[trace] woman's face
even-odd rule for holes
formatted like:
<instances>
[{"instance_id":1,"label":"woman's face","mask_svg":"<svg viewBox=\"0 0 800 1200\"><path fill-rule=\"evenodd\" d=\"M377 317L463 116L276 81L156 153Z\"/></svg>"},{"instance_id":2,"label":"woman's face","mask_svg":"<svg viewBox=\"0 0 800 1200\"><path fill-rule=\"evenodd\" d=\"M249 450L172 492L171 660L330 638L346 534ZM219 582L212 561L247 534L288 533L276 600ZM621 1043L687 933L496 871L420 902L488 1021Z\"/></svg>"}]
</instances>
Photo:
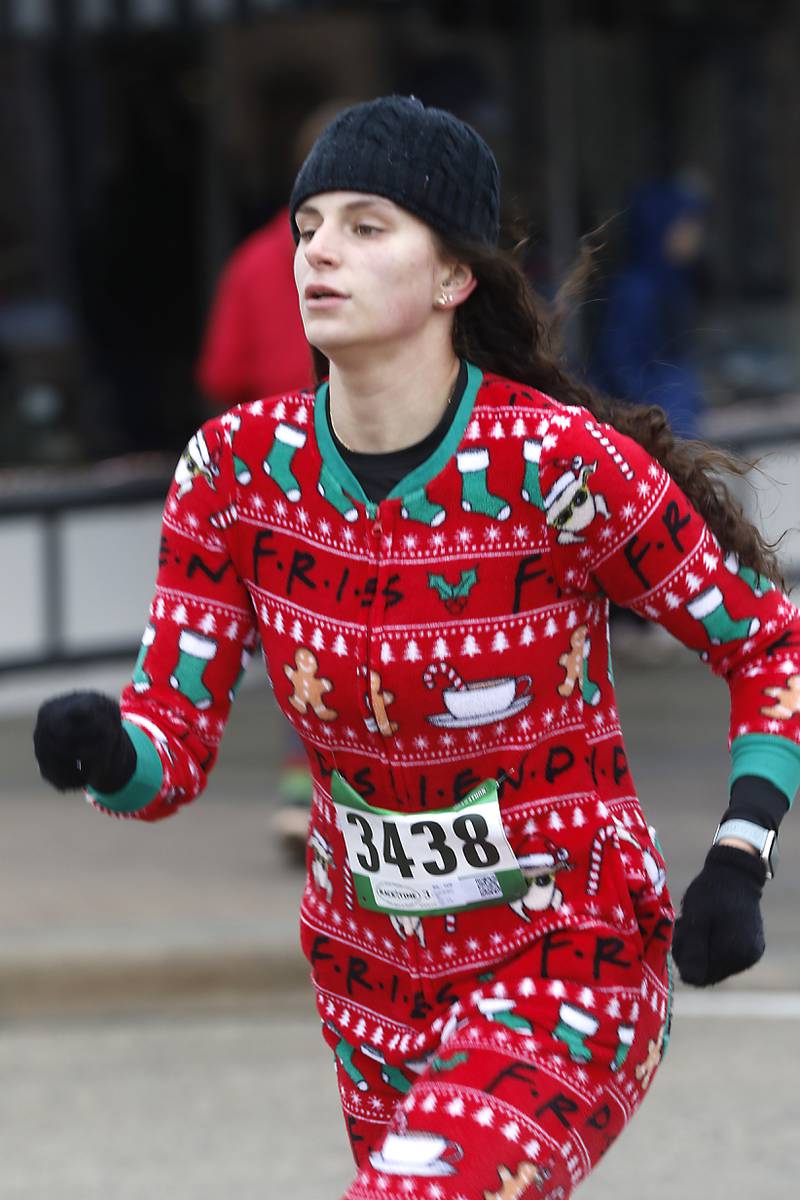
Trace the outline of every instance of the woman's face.
<instances>
[{"instance_id":1,"label":"woman's face","mask_svg":"<svg viewBox=\"0 0 800 1200\"><path fill-rule=\"evenodd\" d=\"M426 224L388 199L369 194L339 191L312 196L297 209L296 220L300 236L295 257L295 278L307 340L334 361L344 352L415 339L432 322L441 321L446 313L437 304L449 272L439 253L432 232Z\"/></svg>"}]
</instances>

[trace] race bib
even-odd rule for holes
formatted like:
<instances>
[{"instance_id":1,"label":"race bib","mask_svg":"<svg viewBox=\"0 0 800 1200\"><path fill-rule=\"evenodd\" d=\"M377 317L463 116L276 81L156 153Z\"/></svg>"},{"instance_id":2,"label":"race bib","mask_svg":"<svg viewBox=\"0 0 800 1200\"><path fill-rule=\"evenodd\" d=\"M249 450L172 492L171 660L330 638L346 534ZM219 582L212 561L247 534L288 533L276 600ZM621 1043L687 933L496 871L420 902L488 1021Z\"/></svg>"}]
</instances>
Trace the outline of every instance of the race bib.
<instances>
[{"instance_id":1,"label":"race bib","mask_svg":"<svg viewBox=\"0 0 800 1200\"><path fill-rule=\"evenodd\" d=\"M336 809L338 826L343 835L358 900L362 908L394 915L438 915L466 909L512 901L524 895L528 887L503 830L496 784L493 780L482 783L452 808L404 814L371 806L335 771L332 776L332 797Z\"/></svg>"}]
</instances>

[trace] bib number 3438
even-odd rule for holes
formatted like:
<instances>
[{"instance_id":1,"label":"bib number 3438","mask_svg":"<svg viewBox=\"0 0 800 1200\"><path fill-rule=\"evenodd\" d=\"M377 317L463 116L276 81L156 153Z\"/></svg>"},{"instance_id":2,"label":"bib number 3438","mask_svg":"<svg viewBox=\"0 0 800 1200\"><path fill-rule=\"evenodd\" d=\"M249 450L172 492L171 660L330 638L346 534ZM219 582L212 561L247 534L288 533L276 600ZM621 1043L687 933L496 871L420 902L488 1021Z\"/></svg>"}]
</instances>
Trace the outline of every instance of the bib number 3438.
<instances>
[{"instance_id":1,"label":"bib number 3438","mask_svg":"<svg viewBox=\"0 0 800 1200\"><path fill-rule=\"evenodd\" d=\"M360 906L389 914L430 915L513 900L524 893L527 887L502 827L495 781L482 783L454 808L410 814L399 813L369 806L336 771L332 777L332 794Z\"/></svg>"}]
</instances>

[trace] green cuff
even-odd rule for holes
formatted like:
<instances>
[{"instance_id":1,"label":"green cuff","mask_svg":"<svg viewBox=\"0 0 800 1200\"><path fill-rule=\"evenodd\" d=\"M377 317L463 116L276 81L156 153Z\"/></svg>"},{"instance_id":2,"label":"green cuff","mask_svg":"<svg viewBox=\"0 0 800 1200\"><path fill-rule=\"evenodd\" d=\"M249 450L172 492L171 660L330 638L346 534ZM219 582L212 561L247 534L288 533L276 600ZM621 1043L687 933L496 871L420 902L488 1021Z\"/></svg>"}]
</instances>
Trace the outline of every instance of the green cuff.
<instances>
[{"instance_id":1,"label":"green cuff","mask_svg":"<svg viewBox=\"0 0 800 1200\"><path fill-rule=\"evenodd\" d=\"M729 781L729 788L740 776L753 775L764 777L785 794L790 805L800 784L800 746L785 738L776 735L758 734L747 734L734 739L731 746L732 769Z\"/></svg>"},{"instance_id":2,"label":"green cuff","mask_svg":"<svg viewBox=\"0 0 800 1200\"><path fill-rule=\"evenodd\" d=\"M123 720L122 725L132 742L136 753L136 767L133 775L126 785L115 793L108 794L97 791L90 787L86 789L89 795L105 808L115 812L136 812L146 807L158 794L161 789L163 774L163 767L157 751L152 741L138 726L131 722Z\"/></svg>"}]
</instances>

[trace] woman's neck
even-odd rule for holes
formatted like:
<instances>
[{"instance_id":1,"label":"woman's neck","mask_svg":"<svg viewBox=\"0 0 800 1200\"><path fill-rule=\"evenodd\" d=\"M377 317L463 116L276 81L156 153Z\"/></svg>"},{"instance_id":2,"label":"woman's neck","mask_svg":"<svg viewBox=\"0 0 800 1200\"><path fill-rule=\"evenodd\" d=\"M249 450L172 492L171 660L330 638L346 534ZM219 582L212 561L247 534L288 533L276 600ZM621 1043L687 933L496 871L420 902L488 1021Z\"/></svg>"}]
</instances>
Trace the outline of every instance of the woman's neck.
<instances>
[{"instance_id":1,"label":"woman's neck","mask_svg":"<svg viewBox=\"0 0 800 1200\"><path fill-rule=\"evenodd\" d=\"M349 449L365 453L390 453L421 441L438 425L449 402L458 377L459 361L449 343L437 353L425 355L404 346L393 353L382 346L380 353L372 356L361 353L356 361L331 362L329 391L331 420L337 437Z\"/></svg>"}]
</instances>

